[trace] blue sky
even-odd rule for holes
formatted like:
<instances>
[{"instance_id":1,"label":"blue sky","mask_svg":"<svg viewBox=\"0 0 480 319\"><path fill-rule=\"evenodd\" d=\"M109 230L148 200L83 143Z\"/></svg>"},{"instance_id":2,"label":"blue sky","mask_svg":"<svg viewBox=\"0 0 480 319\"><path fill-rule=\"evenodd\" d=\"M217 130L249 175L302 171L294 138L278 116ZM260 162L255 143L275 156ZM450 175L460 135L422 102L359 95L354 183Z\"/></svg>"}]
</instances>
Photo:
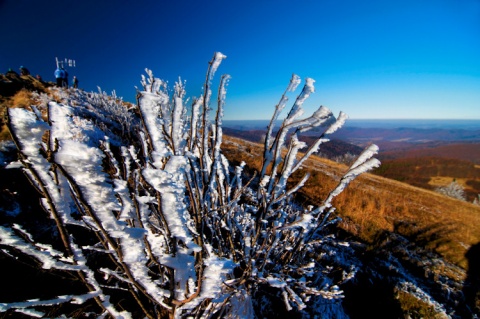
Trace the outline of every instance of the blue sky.
<instances>
[{"instance_id":1,"label":"blue sky","mask_svg":"<svg viewBox=\"0 0 480 319\"><path fill-rule=\"evenodd\" d=\"M152 69L155 75L173 84L180 77L187 82L187 96L201 95L207 65L216 50L228 55L216 75L227 73L231 75L226 104L225 119L268 119L293 73L315 79L316 92L305 104L306 112L311 112L321 105L327 106L335 112L344 111L353 119L390 118L480 119L480 0L413 0L391 1L313 0L284 1L222 0L125 1L121 0L83 1L59 0L0 0L0 40L0 73L25 65L34 74L39 74L46 80L54 80L55 57L76 59L76 67L69 69L70 75L77 75L82 89L95 92L98 86L108 92L114 90L127 101L134 101L135 89L145 68Z\"/></svg>"}]
</instances>

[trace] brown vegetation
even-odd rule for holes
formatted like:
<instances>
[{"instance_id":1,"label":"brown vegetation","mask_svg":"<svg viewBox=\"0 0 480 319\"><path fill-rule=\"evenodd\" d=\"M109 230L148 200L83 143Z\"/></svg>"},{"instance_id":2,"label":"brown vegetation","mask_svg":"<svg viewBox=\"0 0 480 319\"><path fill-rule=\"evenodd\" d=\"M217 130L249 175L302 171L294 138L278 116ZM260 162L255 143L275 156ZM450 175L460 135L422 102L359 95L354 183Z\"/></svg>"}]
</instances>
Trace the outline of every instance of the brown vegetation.
<instances>
[{"instance_id":1,"label":"brown vegetation","mask_svg":"<svg viewBox=\"0 0 480 319\"><path fill-rule=\"evenodd\" d=\"M32 92L47 92L49 87L53 85L51 82L42 82L29 75L25 76L21 76L15 73L9 73L5 74L0 74L0 142L11 138L6 125L6 112L8 108L16 108L14 107L28 108L34 104L32 97Z\"/></svg>"},{"instance_id":2,"label":"brown vegetation","mask_svg":"<svg viewBox=\"0 0 480 319\"><path fill-rule=\"evenodd\" d=\"M6 112L8 108L29 108L33 104L31 91L25 89L21 89L12 96L13 97L3 99L3 103L0 103L0 142L11 138L8 129L6 125Z\"/></svg>"},{"instance_id":3,"label":"brown vegetation","mask_svg":"<svg viewBox=\"0 0 480 319\"><path fill-rule=\"evenodd\" d=\"M437 193L371 174L364 174L351 184L333 203L343 220L339 225L349 234L369 244L373 250L378 243L380 236L386 232L393 232L401 235L428 249L435 251L441 255L447 260L465 269L467 268L467 260L465 256L468 247L480 242L480 207L475 205L450 198ZM304 165L305 170L311 171L311 177L301 192L303 204L320 204L337 183L342 173L346 171L346 166L321 158L315 157ZM261 145L226 136L223 147L225 154L234 165L244 160L252 170L258 170L261 164Z\"/></svg>"},{"instance_id":4,"label":"brown vegetation","mask_svg":"<svg viewBox=\"0 0 480 319\"><path fill-rule=\"evenodd\" d=\"M427 189L432 190L440 186L445 186L455 180L464 187L467 198L470 202L477 198L480 193L480 167L471 162L463 160L434 157L418 157L413 158L401 158L390 160L382 160L382 165L374 171L374 174L399 181L415 186Z\"/></svg>"},{"instance_id":5,"label":"brown vegetation","mask_svg":"<svg viewBox=\"0 0 480 319\"><path fill-rule=\"evenodd\" d=\"M347 239L366 243L365 256L381 256L374 263L381 263L381 257L388 261L393 255L402 259L406 266L418 271L420 278L426 278L433 283L438 282L438 278L453 282L461 282L466 279L464 270L476 271L471 269L471 259L465 256L469 248L480 242L480 206L450 198L434 192L371 174L363 174L354 181L334 200L333 204L342 220L339 225ZM350 298L345 299L346 304L358 299L360 304L352 307L378 307L370 298L381 300L389 310L384 313L379 309L378 317L383 317L387 313L391 315L396 312L414 318L444 318L444 314L438 313L431 305L409 293L395 288L391 291L387 274L382 281L373 279L371 274L365 280L360 273L357 280L363 287L355 293L355 287L350 293ZM320 205L339 180L343 173L347 170L347 166L318 157L312 157L304 166L304 170L311 173L310 179L301 191L301 195L297 199L304 205ZM223 148L225 155L236 164L245 161L252 171L259 169L261 147L257 144L233 138L225 138ZM415 257L415 249L434 252L460 269L436 261L435 257L426 255L422 258ZM408 241L410 247L406 250L397 244L400 236ZM389 272L381 267L377 271Z\"/></svg>"}]
</instances>

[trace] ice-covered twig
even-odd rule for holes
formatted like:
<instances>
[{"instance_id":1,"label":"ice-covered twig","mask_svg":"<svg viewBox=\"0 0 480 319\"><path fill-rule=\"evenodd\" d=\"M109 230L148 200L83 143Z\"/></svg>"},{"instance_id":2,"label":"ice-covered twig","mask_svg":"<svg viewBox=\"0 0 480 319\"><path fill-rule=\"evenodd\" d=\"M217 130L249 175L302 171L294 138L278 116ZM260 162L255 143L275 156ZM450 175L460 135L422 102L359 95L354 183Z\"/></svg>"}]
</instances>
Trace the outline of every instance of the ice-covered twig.
<instances>
[{"instance_id":1,"label":"ice-covered twig","mask_svg":"<svg viewBox=\"0 0 480 319\"><path fill-rule=\"evenodd\" d=\"M369 146L362 152L354 163L344 175L335 189L329 194L327 198L324 202L321 208L327 207L331 207L331 201L344 190L347 185L358 176L374 168L379 167L380 163L380 160L371 157L378 153L378 146L374 144Z\"/></svg>"}]
</instances>

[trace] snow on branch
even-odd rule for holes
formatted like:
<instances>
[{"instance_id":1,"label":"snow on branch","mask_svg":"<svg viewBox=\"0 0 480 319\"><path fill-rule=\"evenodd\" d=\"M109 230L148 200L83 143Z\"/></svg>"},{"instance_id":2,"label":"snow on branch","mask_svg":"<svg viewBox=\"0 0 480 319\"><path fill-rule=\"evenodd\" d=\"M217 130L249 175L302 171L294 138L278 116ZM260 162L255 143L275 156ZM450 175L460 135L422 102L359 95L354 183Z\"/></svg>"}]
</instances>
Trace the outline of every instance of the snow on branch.
<instances>
[{"instance_id":1,"label":"snow on branch","mask_svg":"<svg viewBox=\"0 0 480 319\"><path fill-rule=\"evenodd\" d=\"M19 237L14 234L12 230L4 227L0 226L0 240L2 244L16 249L21 252L34 258L42 263L42 268L47 269L74 270L78 270L82 268L80 267L66 262L69 261L62 257L63 254L59 252L56 252L52 249L44 249L47 247L45 246L41 248L33 244L27 242L23 240Z\"/></svg>"},{"instance_id":2,"label":"snow on branch","mask_svg":"<svg viewBox=\"0 0 480 319\"><path fill-rule=\"evenodd\" d=\"M337 187L332 191L324 202L323 207L330 207L332 199L337 196L344 190L346 186L358 176L368 171L380 166L380 160L371 157L378 153L378 145L372 144L365 149L351 166L341 179Z\"/></svg>"},{"instance_id":3,"label":"snow on branch","mask_svg":"<svg viewBox=\"0 0 480 319\"><path fill-rule=\"evenodd\" d=\"M19 224L0 227L0 244L12 255L29 255L45 269L61 269L83 283L87 293L66 295L43 301L21 300L0 305L6 312L15 309L34 314L36 306L53 306L63 303L89 303L96 315L128 318L187 317L209 318L217 316L253 318L254 311L267 289L276 292L275 298L284 303L285 310L294 310L306 315L317 299L342 298L342 292L330 272L333 268L318 254L333 237L327 236L320 240L322 231L335 220L331 201L354 177L380 164L373 157L379 149L372 145L356 161L321 206L304 208L294 202L293 197L309 178L307 173L293 186L290 179L335 131L343 125L347 117L342 111L336 119L328 108L321 106L309 116L303 117L303 105L314 91L314 79L306 78L305 84L279 128L275 130L275 123L286 106L289 97L300 85L300 77L294 74L275 108L265 139L261 171L252 177L244 172L245 162L233 168L222 152L224 110L227 105L226 92L229 76L221 76L217 94L216 113L211 123L211 88L215 73L226 56L218 51L209 63L201 96L188 105L185 82L179 80L172 91L148 69L142 78L136 106L126 107L116 95L108 96L103 92L92 94L58 89L61 102L41 98L49 116L45 123L37 113L21 109L9 109L9 126L29 178L42 197L42 207L54 222L64 247L54 249L50 243L37 243L36 238ZM299 139L303 132L324 128L323 132L305 152L300 153L307 145ZM101 104L101 113L95 108Z\"/></svg>"}]
</instances>

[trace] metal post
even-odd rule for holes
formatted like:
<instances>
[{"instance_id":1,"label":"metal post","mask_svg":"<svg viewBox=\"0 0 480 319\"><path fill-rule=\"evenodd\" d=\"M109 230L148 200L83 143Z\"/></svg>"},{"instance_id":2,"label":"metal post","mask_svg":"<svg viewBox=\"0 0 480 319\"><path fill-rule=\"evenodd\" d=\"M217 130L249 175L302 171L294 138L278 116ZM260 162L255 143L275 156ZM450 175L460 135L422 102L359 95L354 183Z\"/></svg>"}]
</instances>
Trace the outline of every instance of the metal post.
<instances>
[{"instance_id":1,"label":"metal post","mask_svg":"<svg viewBox=\"0 0 480 319\"><path fill-rule=\"evenodd\" d=\"M56 67L59 68L64 68L66 64L67 65L70 67L76 67L76 61L72 59L69 59L65 58L64 61L60 61L57 56L56 59Z\"/></svg>"}]
</instances>

